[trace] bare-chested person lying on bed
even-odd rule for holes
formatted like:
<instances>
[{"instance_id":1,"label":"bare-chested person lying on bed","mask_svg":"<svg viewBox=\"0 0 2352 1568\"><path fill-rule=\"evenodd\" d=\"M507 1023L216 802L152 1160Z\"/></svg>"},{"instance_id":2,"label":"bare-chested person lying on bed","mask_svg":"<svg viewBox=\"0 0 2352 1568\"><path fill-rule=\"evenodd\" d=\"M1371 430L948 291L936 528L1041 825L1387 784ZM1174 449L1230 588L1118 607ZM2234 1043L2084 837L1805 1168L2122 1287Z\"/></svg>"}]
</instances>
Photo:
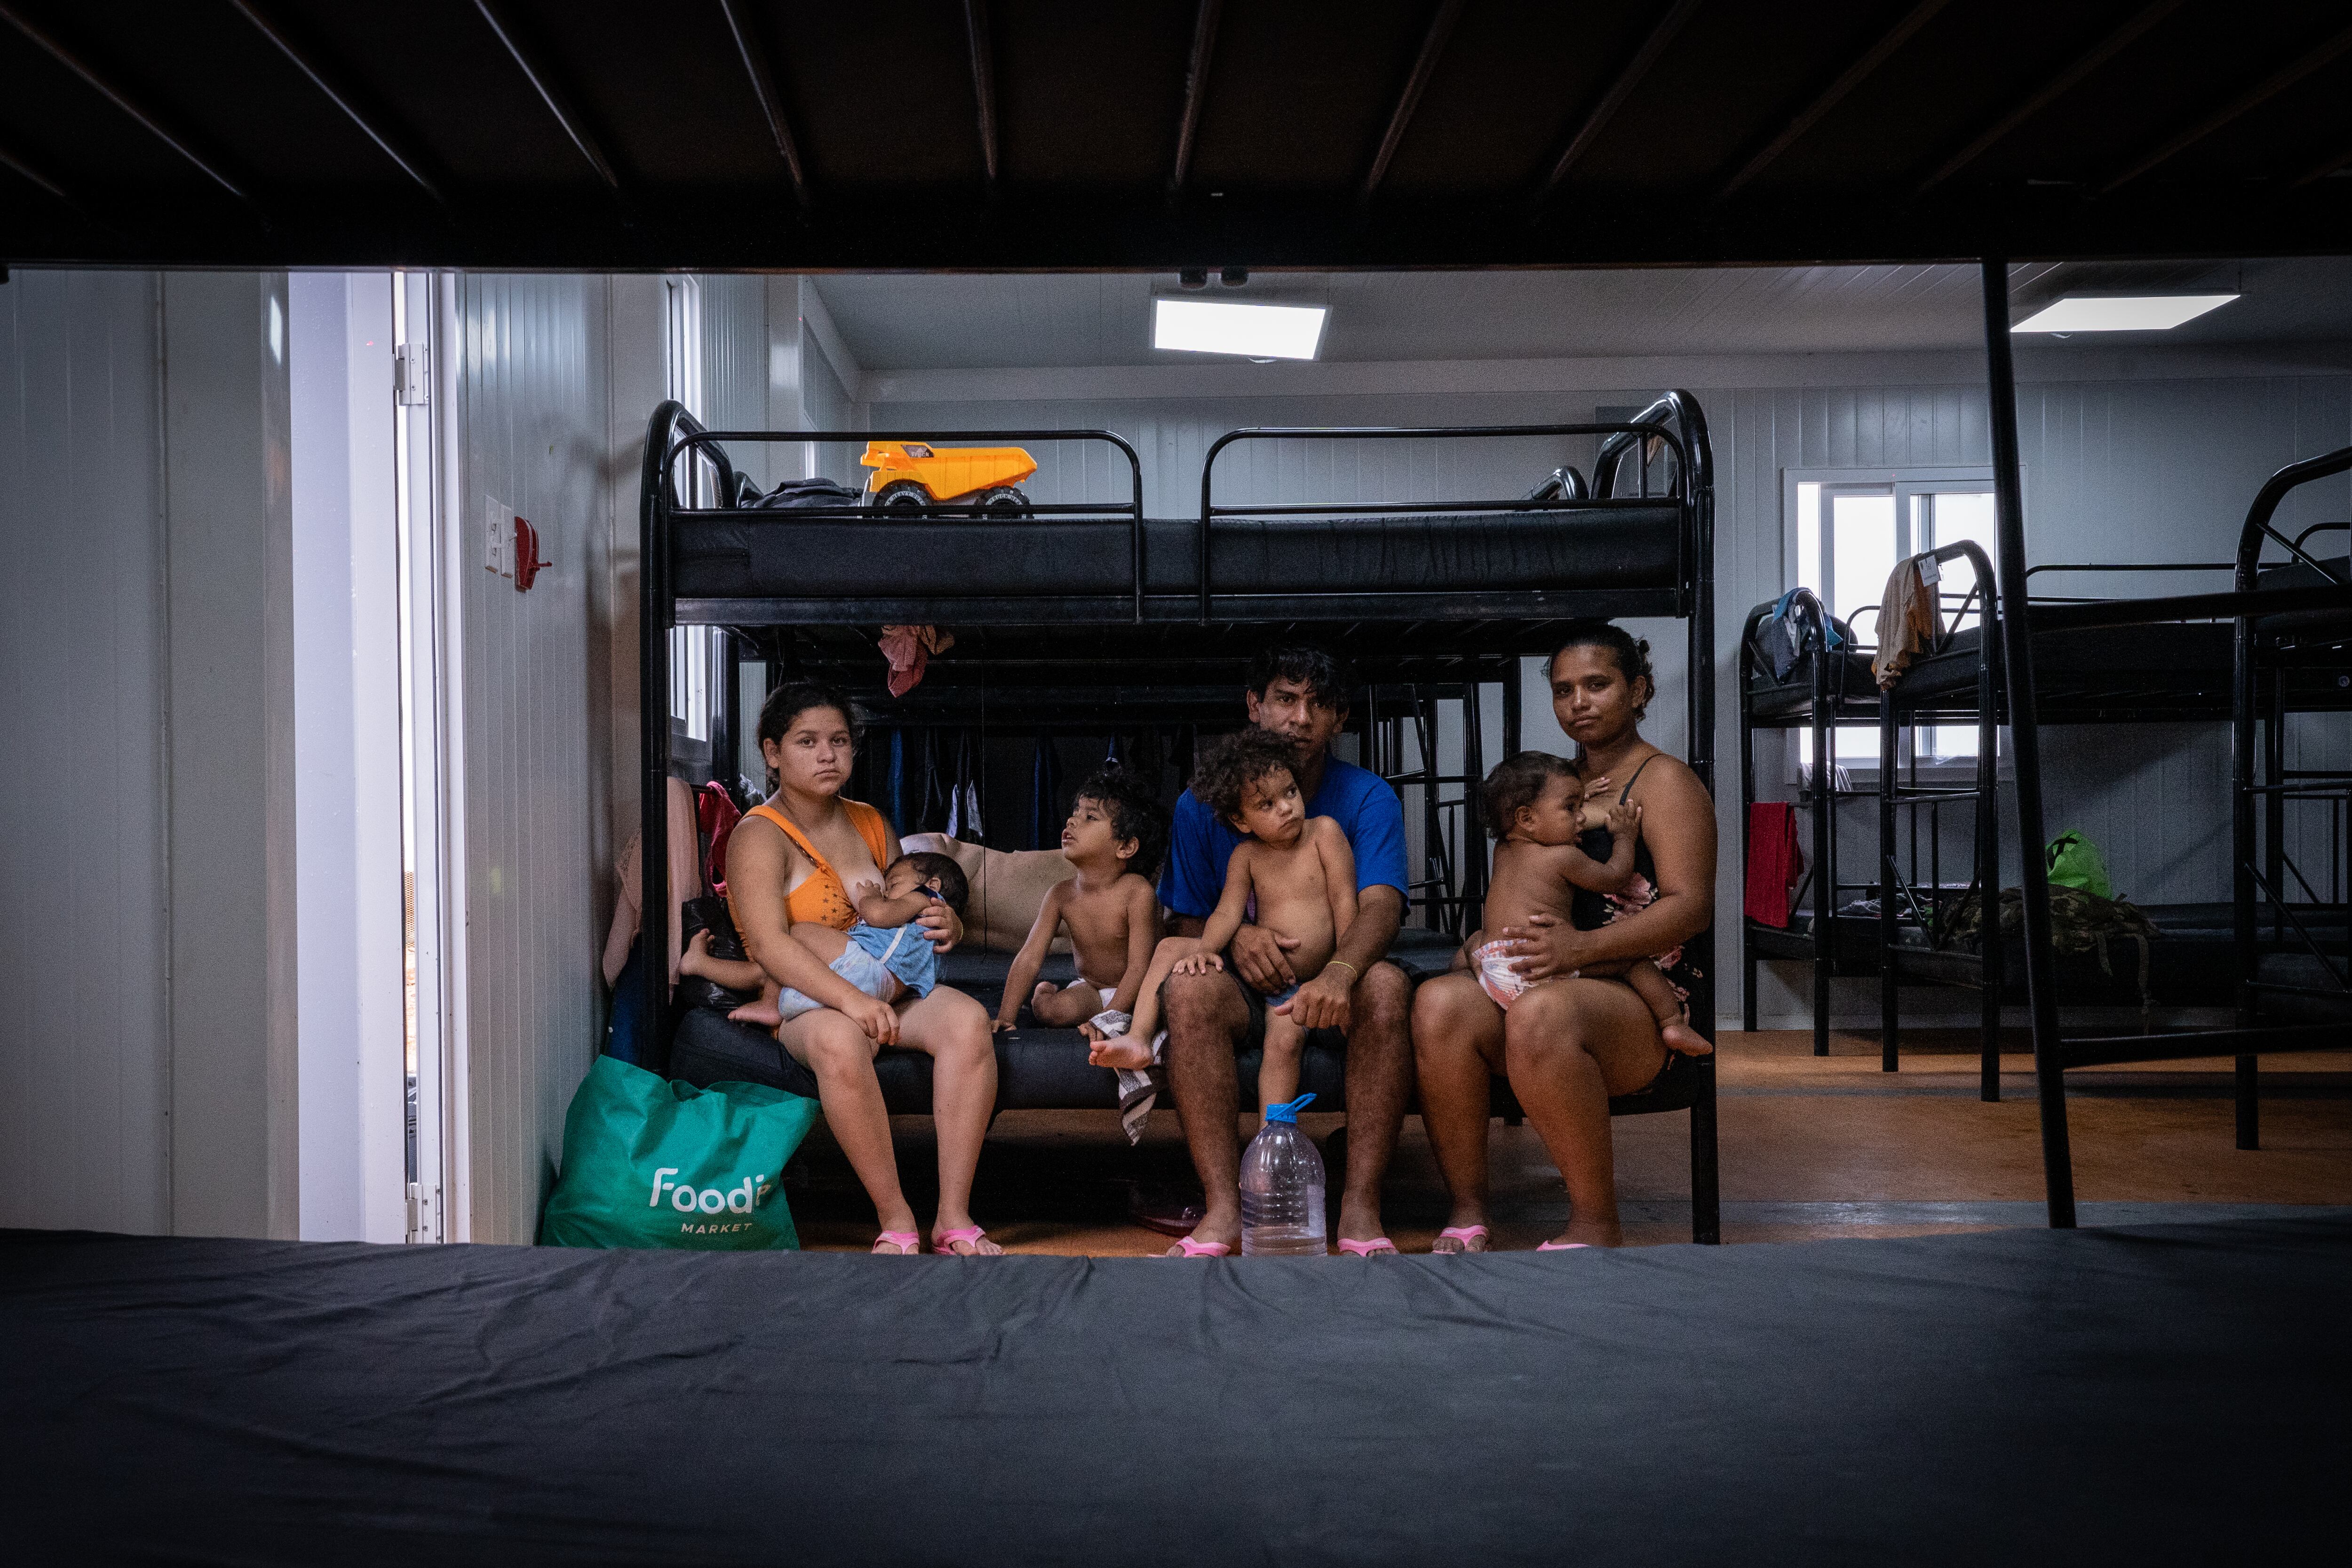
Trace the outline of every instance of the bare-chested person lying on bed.
<instances>
[{"instance_id":1,"label":"bare-chested person lying on bed","mask_svg":"<svg viewBox=\"0 0 2352 1568\"><path fill-rule=\"evenodd\" d=\"M1094 1040L1106 1039L1106 1024L1116 1018L1120 1028L1135 1007L1160 931L1159 907L1151 878L1166 850L1168 815L1142 779L1114 765L1103 768L1080 786L1061 837L1061 851L1078 874L1052 886L1010 971L994 1026L999 1032L1015 1028L1024 1000L1039 1026L1079 1028ZM1055 934L1066 927L1079 979L1060 988L1036 979Z\"/></svg>"},{"instance_id":2,"label":"bare-chested person lying on bed","mask_svg":"<svg viewBox=\"0 0 2352 1568\"><path fill-rule=\"evenodd\" d=\"M1540 752L1524 752L1502 761L1486 779L1482 799L1490 830L1498 837L1480 929L1466 939L1454 966L1469 971L1495 1004L1507 1011L1533 984L1517 972L1517 946L1486 933L1528 926L1539 911L1568 922L1576 889L1616 896L1633 883L1642 810L1637 803L1605 800L1606 777L1584 784L1566 759ZM1623 978L1650 1009L1667 1048L1687 1055L1709 1055L1713 1046L1688 1023L1685 999L1654 960L1645 958L1587 965L1577 973ZM1581 837L1603 829L1612 840L1605 863L1580 847Z\"/></svg>"}]
</instances>

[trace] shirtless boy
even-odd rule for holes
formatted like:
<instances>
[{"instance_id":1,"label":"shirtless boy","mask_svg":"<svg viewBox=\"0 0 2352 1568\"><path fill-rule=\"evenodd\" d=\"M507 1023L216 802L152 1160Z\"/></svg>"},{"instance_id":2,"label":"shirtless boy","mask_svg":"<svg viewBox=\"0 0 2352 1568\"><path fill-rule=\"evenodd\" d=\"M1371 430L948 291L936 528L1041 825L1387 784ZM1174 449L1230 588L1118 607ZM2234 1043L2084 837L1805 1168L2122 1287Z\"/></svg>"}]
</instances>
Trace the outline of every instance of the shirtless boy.
<instances>
[{"instance_id":1,"label":"shirtless boy","mask_svg":"<svg viewBox=\"0 0 2352 1568\"><path fill-rule=\"evenodd\" d=\"M1573 889L1616 894L1632 881L1642 807L1625 801L1588 807L1587 790L1566 760L1542 752L1522 752L1497 764L1482 787L1488 829L1498 837L1481 930L1467 938L1454 965L1470 971L1491 999L1506 1011L1531 986L1517 973L1511 943L1486 940L1485 932L1525 924L1539 910L1569 922ZM1641 996L1658 1024L1662 1042L1674 1051L1693 1056L1709 1054L1713 1046L1688 1023L1685 1000L1654 961L1643 959L1591 966L1578 973L1590 976L1620 975ZM1612 837L1609 861L1598 861L1577 846L1581 832L1604 827Z\"/></svg>"},{"instance_id":2,"label":"shirtless boy","mask_svg":"<svg viewBox=\"0 0 2352 1568\"><path fill-rule=\"evenodd\" d=\"M1033 1017L1044 1026L1083 1028L1093 1040L1106 1037L1095 1019L1106 1013L1132 1014L1160 926L1152 877L1166 849L1167 814L1139 777L1113 766L1097 773L1080 786L1061 837L1061 851L1078 874L1050 888L1026 941L1010 968L994 1029L1014 1029L1024 994ZM1066 927L1079 979L1062 988L1035 980L1053 940Z\"/></svg>"},{"instance_id":3,"label":"shirtless boy","mask_svg":"<svg viewBox=\"0 0 2352 1568\"><path fill-rule=\"evenodd\" d=\"M1197 939L1166 938L1155 950L1127 1037L1096 1046L1088 1059L1099 1065L1136 1069L1151 1064L1156 1043L1160 988L1171 973L1202 973L1223 969L1223 953L1245 920L1299 944L1286 952L1297 983L1270 998L1258 1087L1262 1107L1285 1103L1295 1097L1307 1030L1289 1015L1289 1001L1300 985L1320 973L1357 914L1357 880L1352 849L1338 821L1328 816L1308 817L1293 772L1296 746L1282 737L1255 727L1224 739L1204 759L1191 785L1195 795L1247 837L1232 853L1220 901Z\"/></svg>"},{"instance_id":4,"label":"shirtless boy","mask_svg":"<svg viewBox=\"0 0 2352 1568\"><path fill-rule=\"evenodd\" d=\"M902 855L885 868L883 882L855 889L857 923L845 932L817 921L795 922L789 934L865 994L889 1005L909 993L926 996L937 983L937 954L926 932L913 923L936 899L961 914L968 898L968 882L960 866L944 853L919 852ZM697 932L680 963L681 973L704 977L730 989L760 991L759 999L730 1012L730 1019L775 1029L790 1019L824 1005L795 990L782 988L754 962L711 957L708 931Z\"/></svg>"}]
</instances>

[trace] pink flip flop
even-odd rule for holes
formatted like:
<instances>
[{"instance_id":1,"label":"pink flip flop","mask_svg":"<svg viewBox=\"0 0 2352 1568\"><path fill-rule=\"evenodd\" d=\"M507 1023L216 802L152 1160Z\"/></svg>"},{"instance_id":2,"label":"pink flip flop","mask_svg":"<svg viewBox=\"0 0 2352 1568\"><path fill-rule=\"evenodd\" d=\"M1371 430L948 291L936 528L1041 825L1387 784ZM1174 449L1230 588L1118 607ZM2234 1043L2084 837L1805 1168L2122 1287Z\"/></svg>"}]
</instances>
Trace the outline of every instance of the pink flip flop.
<instances>
[{"instance_id":1,"label":"pink flip flop","mask_svg":"<svg viewBox=\"0 0 2352 1568\"><path fill-rule=\"evenodd\" d=\"M918 1233L884 1230L877 1235L872 1249L876 1255L888 1256L897 1255L913 1255L920 1252L921 1239ZM885 1252L886 1247L895 1248L895 1252Z\"/></svg>"},{"instance_id":2,"label":"pink flip flop","mask_svg":"<svg viewBox=\"0 0 2352 1568\"><path fill-rule=\"evenodd\" d=\"M1003 1248L997 1246L994 1253L984 1252L979 1245L987 1240L983 1227L975 1225L942 1232L933 1240L931 1250L935 1255L962 1257L1002 1255ZM957 1243L973 1244L974 1251L969 1254L955 1253L954 1247Z\"/></svg>"},{"instance_id":3,"label":"pink flip flop","mask_svg":"<svg viewBox=\"0 0 2352 1568\"><path fill-rule=\"evenodd\" d=\"M1550 1241L1546 1241L1539 1244L1537 1251L1558 1250L1589 1249L1591 1244L1573 1243L1560 1243Z\"/></svg>"},{"instance_id":4,"label":"pink flip flop","mask_svg":"<svg viewBox=\"0 0 2352 1568\"><path fill-rule=\"evenodd\" d=\"M1177 1251L1160 1256L1179 1256L1188 1258L1225 1257L1232 1253L1232 1245L1223 1243L1200 1243L1188 1236L1177 1239Z\"/></svg>"},{"instance_id":5,"label":"pink flip flop","mask_svg":"<svg viewBox=\"0 0 2352 1568\"><path fill-rule=\"evenodd\" d=\"M1366 1240L1340 1239L1336 1244L1340 1254L1367 1258L1376 1256L1396 1256L1399 1251L1392 1240L1383 1236Z\"/></svg>"},{"instance_id":6,"label":"pink flip flop","mask_svg":"<svg viewBox=\"0 0 2352 1568\"><path fill-rule=\"evenodd\" d=\"M1471 1226L1444 1227L1437 1234L1440 1239L1454 1239L1465 1244L1457 1252L1438 1253L1433 1248L1433 1255L1445 1256L1469 1255L1485 1249L1472 1247L1469 1243L1489 1239L1490 1234L1489 1227L1482 1223Z\"/></svg>"}]
</instances>

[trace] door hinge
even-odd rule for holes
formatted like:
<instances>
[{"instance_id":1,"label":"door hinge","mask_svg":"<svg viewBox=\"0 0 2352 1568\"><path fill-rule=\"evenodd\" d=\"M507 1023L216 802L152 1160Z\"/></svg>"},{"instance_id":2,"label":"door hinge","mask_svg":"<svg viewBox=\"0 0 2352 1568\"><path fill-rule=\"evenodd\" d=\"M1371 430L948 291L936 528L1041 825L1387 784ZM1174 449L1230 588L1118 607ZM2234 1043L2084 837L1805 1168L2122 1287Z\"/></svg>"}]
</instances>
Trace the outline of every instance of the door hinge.
<instances>
[{"instance_id":1,"label":"door hinge","mask_svg":"<svg viewBox=\"0 0 2352 1568\"><path fill-rule=\"evenodd\" d=\"M406 1184L407 1215L407 1239L411 1244L434 1242L439 1239L437 1218L434 1212L436 1193L425 1187L422 1183Z\"/></svg>"},{"instance_id":2,"label":"door hinge","mask_svg":"<svg viewBox=\"0 0 2352 1568\"><path fill-rule=\"evenodd\" d=\"M430 363L429 348L423 344L402 344L395 347L394 363L396 404L400 405L425 405L430 404Z\"/></svg>"}]
</instances>

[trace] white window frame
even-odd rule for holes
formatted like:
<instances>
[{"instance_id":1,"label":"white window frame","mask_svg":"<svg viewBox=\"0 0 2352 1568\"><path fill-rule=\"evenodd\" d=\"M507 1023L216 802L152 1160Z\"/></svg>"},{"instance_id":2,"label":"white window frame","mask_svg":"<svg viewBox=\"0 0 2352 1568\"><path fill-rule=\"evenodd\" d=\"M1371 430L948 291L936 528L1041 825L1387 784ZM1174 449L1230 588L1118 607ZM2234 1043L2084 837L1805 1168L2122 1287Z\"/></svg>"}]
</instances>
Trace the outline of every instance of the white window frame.
<instances>
[{"instance_id":1,"label":"white window frame","mask_svg":"<svg viewBox=\"0 0 2352 1568\"><path fill-rule=\"evenodd\" d=\"M1916 499L1943 493L1990 493L1995 486L1990 465L1849 468L1785 467L1781 471L1781 514L1783 532L1783 585L1793 585L1811 574L1801 554L1801 486L1820 485L1825 495L1842 491L1887 494L1892 498L1898 537L1894 553L1898 561L1925 549L1912 541ZM1899 766L1924 778L1974 773L1977 762L1972 754L1945 758L1915 757L1916 732L1907 725L1897 735ZM1837 764L1850 776L1874 781L1880 770L1874 741L1866 757L1841 758ZM1790 731L1789 765L1792 778L1809 764L1810 731ZM1997 761L2000 777L2010 776L2006 748ZM1876 642L1876 627L1873 623L1864 640Z\"/></svg>"}]
</instances>

